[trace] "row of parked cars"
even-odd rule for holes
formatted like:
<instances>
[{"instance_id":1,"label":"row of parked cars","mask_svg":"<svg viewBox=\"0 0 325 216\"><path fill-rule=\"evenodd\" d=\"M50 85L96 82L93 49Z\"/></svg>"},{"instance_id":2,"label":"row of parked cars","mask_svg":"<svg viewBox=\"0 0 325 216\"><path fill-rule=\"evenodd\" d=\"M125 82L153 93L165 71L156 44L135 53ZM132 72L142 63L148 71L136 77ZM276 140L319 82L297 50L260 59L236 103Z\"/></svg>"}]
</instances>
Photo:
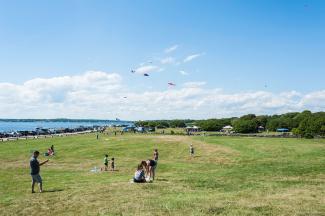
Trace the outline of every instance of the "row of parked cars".
<instances>
[{"instance_id":1,"label":"row of parked cars","mask_svg":"<svg viewBox=\"0 0 325 216\"><path fill-rule=\"evenodd\" d=\"M56 129L40 128L36 128L35 130L31 131L20 131L4 132L0 132L0 138L18 137L25 136L29 136L46 135L50 135L68 133L73 133L87 131L97 131L101 132L105 130L106 127L102 126L90 126L84 127L86 126L79 126L81 127L73 128L60 128Z\"/></svg>"}]
</instances>

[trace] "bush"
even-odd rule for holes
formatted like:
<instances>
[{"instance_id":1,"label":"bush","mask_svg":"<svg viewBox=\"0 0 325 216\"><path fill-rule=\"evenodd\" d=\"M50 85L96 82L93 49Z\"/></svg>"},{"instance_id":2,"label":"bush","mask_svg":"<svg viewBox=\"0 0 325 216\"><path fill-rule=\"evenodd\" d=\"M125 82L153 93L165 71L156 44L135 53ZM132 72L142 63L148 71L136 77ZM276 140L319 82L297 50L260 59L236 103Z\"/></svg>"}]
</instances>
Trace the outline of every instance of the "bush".
<instances>
[{"instance_id":1,"label":"bush","mask_svg":"<svg viewBox=\"0 0 325 216\"><path fill-rule=\"evenodd\" d=\"M245 119L239 119L235 121L234 122L234 130L238 133L256 133L258 128L257 121L254 119L249 120Z\"/></svg>"},{"instance_id":2,"label":"bush","mask_svg":"<svg viewBox=\"0 0 325 216\"><path fill-rule=\"evenodd\" d=\"M313 139L315 137L310 133L306 133L304 137L307 139Z\"/></svg>"},{"instance_id":3,"label":"bush","mask_svg":"<svg viewBox=\"0 0 325 216\"><path fill-rule=\"evenodd\" d=\"M296 135L302 135L302 133L300 129L298 128L293 128L292 131L293 134Z\"/></svg>"},{"instance_id":4,"label":"bush","mask_svg":"<svg viewBox=\"0 0 325 216\"><path fill-rule=\"evenodd\" d=\"M175 133L172 129L171 131L171 135L174 135Z\"/></svg>"}]
</instances>

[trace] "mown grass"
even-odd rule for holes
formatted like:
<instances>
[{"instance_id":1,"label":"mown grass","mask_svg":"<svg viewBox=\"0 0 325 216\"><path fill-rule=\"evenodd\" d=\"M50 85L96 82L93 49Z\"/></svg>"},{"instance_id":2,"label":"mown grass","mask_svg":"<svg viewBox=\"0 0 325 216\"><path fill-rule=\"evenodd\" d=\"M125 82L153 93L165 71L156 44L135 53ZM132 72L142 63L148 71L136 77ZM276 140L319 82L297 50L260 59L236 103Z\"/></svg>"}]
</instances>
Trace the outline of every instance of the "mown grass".
<instances>
[{"instance_id":1,"label":"mown grass","mask_svg":"<svg viewBox=\"0 0 325 216\"><path fill-rule=\"evenodd\" d=\"M101 135L98 141L95 134L36 140L23 140L0 143L0 215L7 215L181 215L325 215L325 140L285 139L225 137L197 137L158 135L139 135L129 134L114 136ZM29 158L32 150L37 149L43 152L53 143L58 154L40 169L44 182L45 193L30 194ZM138 161L152 157L153 148L158 148L160 154L156 182L148 184L129 184ZM110 157L116 157L117 172L90 173L90 168L102 166L103 155L108 152ZM192 143L195 148L195 157L190 159L188 146ZM44 155L39 160L45 160Z\"/></svg>"}]
</instances>

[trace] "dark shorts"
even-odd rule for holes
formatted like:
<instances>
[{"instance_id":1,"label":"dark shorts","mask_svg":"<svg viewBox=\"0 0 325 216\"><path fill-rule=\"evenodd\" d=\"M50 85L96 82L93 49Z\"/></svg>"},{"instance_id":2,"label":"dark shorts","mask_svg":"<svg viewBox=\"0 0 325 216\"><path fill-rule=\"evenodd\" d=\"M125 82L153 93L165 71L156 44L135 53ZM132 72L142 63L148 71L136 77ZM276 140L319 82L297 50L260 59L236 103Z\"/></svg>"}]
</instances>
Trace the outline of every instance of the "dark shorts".
<instances>
[{"instance_id":1,"label":"dark shorts","mask_svg":"<svg viewBox=\"0 0 325 216\"><path fill-rule=\"evenodd\" d=\"M157 161L153 160L150 160L149 166L154 167L157 165Z\"/></svg>"},{"instance_id":2,"label":"dark shorts","mask_svg":"<svg viewBox=\"0 0 325 216\"><path fill-rule=\"evenodd\" d=\"M155 170L158 164L158 161L156 159L155 164L153 167Z\"/></svg>"},{"instance_id":3,"label":"dark shorts","mask_svg":"<svg viewBox=\"0 0 325 216\"><path fill-rule=\"evenodd\" d=\"M34 182L38 183L42 183L42 179L40 175L38 174L34 175L31 175L32 179L32 182L36 183Z\"/></svg>"}]
</instances>

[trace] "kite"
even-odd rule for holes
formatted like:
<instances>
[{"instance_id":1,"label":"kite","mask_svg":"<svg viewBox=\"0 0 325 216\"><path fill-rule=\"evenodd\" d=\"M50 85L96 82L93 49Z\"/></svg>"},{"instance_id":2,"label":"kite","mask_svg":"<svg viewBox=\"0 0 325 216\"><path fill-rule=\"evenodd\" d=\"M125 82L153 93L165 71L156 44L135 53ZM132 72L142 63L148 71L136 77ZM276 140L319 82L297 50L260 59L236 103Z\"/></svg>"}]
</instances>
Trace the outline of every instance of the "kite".
<instances>
[{"instance_id":1,"label":"kite","mask_svg":"<svg viewBox=\"0 0 325 216\"><path fill-rule=\"evenodd\" d=\"M135 70L131 70L131 73L135 73L136 71Z\"/></svg>"},{"instance_id":2,"label":"kite","mask_svg":"<svg viewBox=\"0 0 325 216\"><path fill-rule=\"evenodd\" d=\"M145 76L149 76L150 75L146 73L142 74Z\"/></svg>"},{"instance_id":3,"label":"kite","mask_svg":"<svg viewBox=\"0 0 325 216\"><path fill-rule=\"evenodd\" d=\"M172 86L176 86L177 85L171 82L169 82L168 85Z\"/></svg>"}]
</instances>

